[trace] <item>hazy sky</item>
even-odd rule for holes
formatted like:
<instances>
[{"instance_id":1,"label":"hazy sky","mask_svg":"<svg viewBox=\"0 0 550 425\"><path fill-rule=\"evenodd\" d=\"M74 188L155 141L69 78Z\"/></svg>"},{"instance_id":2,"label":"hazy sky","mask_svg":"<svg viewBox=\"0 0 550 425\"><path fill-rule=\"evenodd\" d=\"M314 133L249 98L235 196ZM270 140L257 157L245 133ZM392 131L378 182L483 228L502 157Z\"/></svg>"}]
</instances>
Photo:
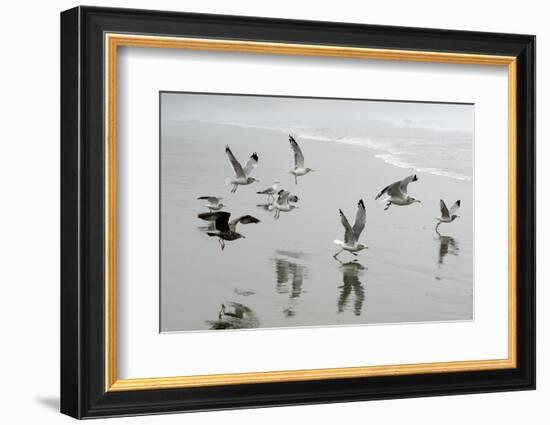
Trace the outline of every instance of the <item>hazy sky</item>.
<instances>
[{"instance_id":1,"label":"hazy sky","mask_svg":"<svg viewBox=\"0 0 550 425\"><path fill-rule=\"evenodd\" d=\"M163 125L168 126L184 121L195 120L225 123L237 123L246 125L277 126L289 124L300 126L322 126L328 122L345 126L352 131L361 131L366 123L389 124L393 127L435 129L449 131L473 132L474 118L474 105L351 100L318 99L232 95L175 93L163 93L161 97Z\"/></svg>"}]
</instances>

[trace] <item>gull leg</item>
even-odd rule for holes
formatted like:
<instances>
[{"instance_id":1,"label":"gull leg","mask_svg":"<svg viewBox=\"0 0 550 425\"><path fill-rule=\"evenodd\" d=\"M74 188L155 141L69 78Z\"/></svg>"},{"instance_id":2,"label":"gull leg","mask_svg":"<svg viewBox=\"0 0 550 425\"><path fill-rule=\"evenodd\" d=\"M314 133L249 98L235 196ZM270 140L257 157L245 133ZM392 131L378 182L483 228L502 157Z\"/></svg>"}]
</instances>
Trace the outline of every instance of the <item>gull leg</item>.
<instances>
[{"instance_id":1,"label":"gull leg","mask_svg":"<svg viewBox=\"0 0 550 425\"><path fill-rule=\"evenodd\" d=\"M223 239L220 239L221 243L221 247L222 251L224 250L225 246L225 241L224 243Z\"/></svg>"},{"instance_id":2,"label":"gull leg","mask_svg":"<svg viewBox=\"0 0 550 425\"><path fill-rule=\"evenodd\" d=\"M387 202L386 207L385 206L384 211L388 210L391 205L391 202Z\"/></svg>"},{"instance_id":3,"label":"gull leg","mask_svg":"<svg viewBox=\"0 0 550 425\"><path fill-rule=\"evenodd\" d=\"M435 227L435 232L440 236L441 236L440 232L438 230L439 225L440 227L441 222L438 222Z\"/></svg>"},{"instance_id":4,"label":"gull leg","mask_svg":"<svg viewBox=\"0 0 550 425\"><path fill-rule=\"evenodd\" d=\"M339 254L343 251L343 248L335 254L334 253L333 258L337 259L339 258L337 258Z\"/></svg>"},{"instance_id":5,"label":"gull leg","mask_svg":"<svg viewBox=\"0 0 550 425\"><path fill-rule=\"evenodd\" d=\"M353 252L349 252L353 255L356 256L358 256L358 254Z\"/></svg>"},{"instance_id":6,"label":"gull leg","mask_svg":"<svg viewBox=\"0 0 550 425\"><path fill-rule=\"evenodd\" d=\"M297 175L293 176L295 177L295 183L297 186L298 182Z\"/></svg>"},{"instance_id":7,"label":"gull leg","mask_svg":"<svg viewBox=\"0 0 550 425\"><path fill-rule=\"evenodd\" d=\"M236 184L234 184L232 189L231 192L231 193L235 193L238 187L238 185Z\"/></svg>"}]
</instances>

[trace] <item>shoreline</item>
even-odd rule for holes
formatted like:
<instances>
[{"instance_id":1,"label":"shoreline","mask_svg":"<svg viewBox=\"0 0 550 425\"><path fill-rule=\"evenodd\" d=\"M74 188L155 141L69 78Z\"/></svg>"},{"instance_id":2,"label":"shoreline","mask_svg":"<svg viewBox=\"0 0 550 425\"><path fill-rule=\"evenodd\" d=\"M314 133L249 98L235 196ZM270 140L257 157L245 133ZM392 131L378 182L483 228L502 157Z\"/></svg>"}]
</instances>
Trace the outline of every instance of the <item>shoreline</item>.
<instances>
[{"instance_id":1,"label":"shoreline","mask_svg":"<svg viewBox=\"0 0 550 425\"><path fill-rule=\"evenodd\" d=\"M301 139L316 142L334 143L338 145L353 146L357 146L371 152L373 157L382 161L387 164L403 170L414 170L420 173L424 173L463 181L474 181L474 176L465 175L452 171L440 170L419 165L415 166L405 163L401 160L392 156L396 154L383 149L369 146L367 137L360 135L331 137L325 136L316 136L309 134L303 132L305 127L298 127L298 129L289 129L264 126L255 126L236 123L217 123L205 121L188 121L190 125L197 124L210 126L229 127L236 129L256 131L263 131L277 133L285 137L290 134ZM365 143L357 143L357 139ZM311 133L311 128L308 132Z\"/></svg>"}]
</instances>

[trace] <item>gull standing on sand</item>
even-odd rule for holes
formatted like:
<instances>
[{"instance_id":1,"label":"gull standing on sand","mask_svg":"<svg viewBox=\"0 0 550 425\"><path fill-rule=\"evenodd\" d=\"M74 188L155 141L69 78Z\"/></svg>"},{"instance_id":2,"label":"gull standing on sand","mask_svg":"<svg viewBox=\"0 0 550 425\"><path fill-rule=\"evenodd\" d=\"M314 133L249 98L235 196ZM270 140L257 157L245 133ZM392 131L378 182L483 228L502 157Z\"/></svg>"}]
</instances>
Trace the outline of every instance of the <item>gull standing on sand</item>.
<instances>
[{"instance_id":1,"label":"gull standing on sand","mask_svg":"<svg viewBox=\"0 0 550 425\"><path fill-rule=\"evenodd\" d=\"M294 175L295 179L295 183L298 184L298 176L303 176L306 174L315 170L308 168L304 166L304 156L298 144L294 138L289 134L289 139L290 145L294 153L294 159L295 165L294 169L289 172Z\"/></svg>"},{"instance_id":2,"label":"gull standing on sand","mask_svg":"<svg viewBox=\"0 0 550 425\"><path fill-rule=\"evenodd\" d=\"M439 235L438 228L441 223L450 223L460 216L456 214L460 207L462 201L458 200L451 206L450 211L447 207L444 201L440 198L440 204L441 216L437 218L438 222L435 227L435 230Z\"/></svg>"},{"instance_id":3,"label":"gull standing on sand","mask_svg":"<svg viewBox=\"0 0 550 425\"><path fill-rule=\"evenodd\" d=\"M247 185L260 180L248 176L257 165L258 161L258 157L257 153L253 153L248 160L244 168L240 164L233 154L229 146L226 146L225 151L233 168L235 173L235 177L233 179L229 178L226 179L226 184L232 184L233 186L230 193L235 193L239 185Z\"/></svg>"},{"instance_id":4,"label":"gull standing on sand","mask_svg":"<svg viewBox=\"0 0 550 425\"><path fill-rule=\"evenodd\" d=\"M218 211L222 209L225 205L224 204L220 202L223 198L222 197L206 196L202 196L197 198L199 200L207 200L208 204L203 205L206 207L211 211Z\"/></svg>"},{"instance_id":5,"label":"gull standing on sand","mask_svg":"<svg viewBox=\"0 0 550 425\"><path fill-rule=\"evenodd\" d=\"M375 198L377 201L383 194L387 194L387 198L383 201L386 202L385 212L392 204L400 206L404 206L412 204L416 202L421 203L421 201L407 194L407 187L410 182L414 182L418 180L418 178L415 174L409 176L402 180L393 183L385 187Z\"/></svg>"},{"instance_id":6,"label":"gull standing on sand","mask_svg":"<svg viewBox=\"0 0 550 425\"><path fill-rule=\"evenodd\" d=\"M369 247L358 242L360 235L365 228L366 220L366 210L362 198L358 203L358 208L353 228L340 208L339 212L341 218L341 222L345 230L344 241L334 240L334 243L340 246L341 248L333 257L336 259L341 252L345 250L356 256L358 252Z\"/></svg>"},{"instance_id":7,"label":"gull standing on sand","mask_svg":"<svg viewBox=\"0 0 550 425\"><path fill-rule=\"evenodd\" d=\"M274 200L274 196L277 192L279 188L280 184L280 180L273 180L273 185L268 188L261 191L256 192L257 194L268 195L268 203L270 200Z\"/></svg>"},{"instance_id":8,"label":"gull standing on sand","mask_svg":"<svg viewBox=\"0 0 550 425\"><path fill-rule=\"evenodd\" d=\"M275 210L274 218L277 219L280 217L280 213L281 211L285 212L289 212L298 207L292 204L298 202L299 198L295 195L291 195L289 191L283 190L278 191L278 197L276 201L273 205Z\"/></svg>"},{"instance_id":9,"label":"gull standing on sand","mask_svg":"<svg viewBox=\"0 0 550 425\"><path fill-rule=\"evenodd\" d=\"M218 212L207 213L201 214L204 216L208 215L211 220L215 220L215 225L216 231L211 231L207 232L208 236L217 237L222 250L225 248L225 241L231 241L246 237L236 231L237 224L242 223L242 224L259 223L260 220L250 215L241 216L231 221L229 219L231 213L222 211ZM207 219L202 217L200 218Z\"/></svg>"}]
</instances>

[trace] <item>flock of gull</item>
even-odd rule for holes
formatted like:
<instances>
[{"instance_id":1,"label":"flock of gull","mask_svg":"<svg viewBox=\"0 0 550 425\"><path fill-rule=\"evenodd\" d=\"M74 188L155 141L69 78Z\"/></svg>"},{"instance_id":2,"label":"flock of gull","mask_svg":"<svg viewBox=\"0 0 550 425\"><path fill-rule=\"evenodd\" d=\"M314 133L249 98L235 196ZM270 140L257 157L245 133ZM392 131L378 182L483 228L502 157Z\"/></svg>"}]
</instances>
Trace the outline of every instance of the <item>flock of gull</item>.
<instances>
[{"instance_id":1,"label":"flock of gull","mask_svg":"<svg viewBox=\"0 0 550 425\"><path fill-rule=\"evenodd\" d=\"M222 203L223 197L208 195L197 198L208 202L204 205L210 211L198 214L199 219L211 222L215 228L207 232L208 236L217 237L222 250L226 247L224 243L246 237L237 231L237 224L260 223L259 219L251 215L244 215L230 220L231 213L221 210L226 206ZM357 205L357 210L354 223L351 225L344 213L339 209L340 219L344 229L344 240L333 240L341 248L333 257L337 258L344 250L353 255L369 247L359 242L360 236L366 226L366 210L364 202L360 199ZM255 193L267 196L267 203L257 205L268 211L272 211L274 219L279 219L281 212L291 212L298 207L299 197L282 188L279 180L274 180L272 186ZM384 188L376 195L375 200L381 199L385 204L384 212L393 205L400 206L408 206L421 201L408 194L408 185L418 180L417 174L413 174L403 179L390 184ZM244 168L234 155L230 148L226 145L225 152L234 171L234 177L226 179L226 184L231 186L231 193L235 193L240 186L245 186L260 181L250 175L257 166L259 157L256 152L249 157ZM289 134L289 143L294 155L294 168L288 172L294 176L295 184L298 185L298 178L316 170L305 166L305 162L303 152L293 136ZM450 223L460 216L457 213L460 207L460 200L456 201L449 209L443 200L440 200L440 217L436 217L437 223L434 230L439 234L438 228L443 223Z\"/></svg>"}]
</instances>

